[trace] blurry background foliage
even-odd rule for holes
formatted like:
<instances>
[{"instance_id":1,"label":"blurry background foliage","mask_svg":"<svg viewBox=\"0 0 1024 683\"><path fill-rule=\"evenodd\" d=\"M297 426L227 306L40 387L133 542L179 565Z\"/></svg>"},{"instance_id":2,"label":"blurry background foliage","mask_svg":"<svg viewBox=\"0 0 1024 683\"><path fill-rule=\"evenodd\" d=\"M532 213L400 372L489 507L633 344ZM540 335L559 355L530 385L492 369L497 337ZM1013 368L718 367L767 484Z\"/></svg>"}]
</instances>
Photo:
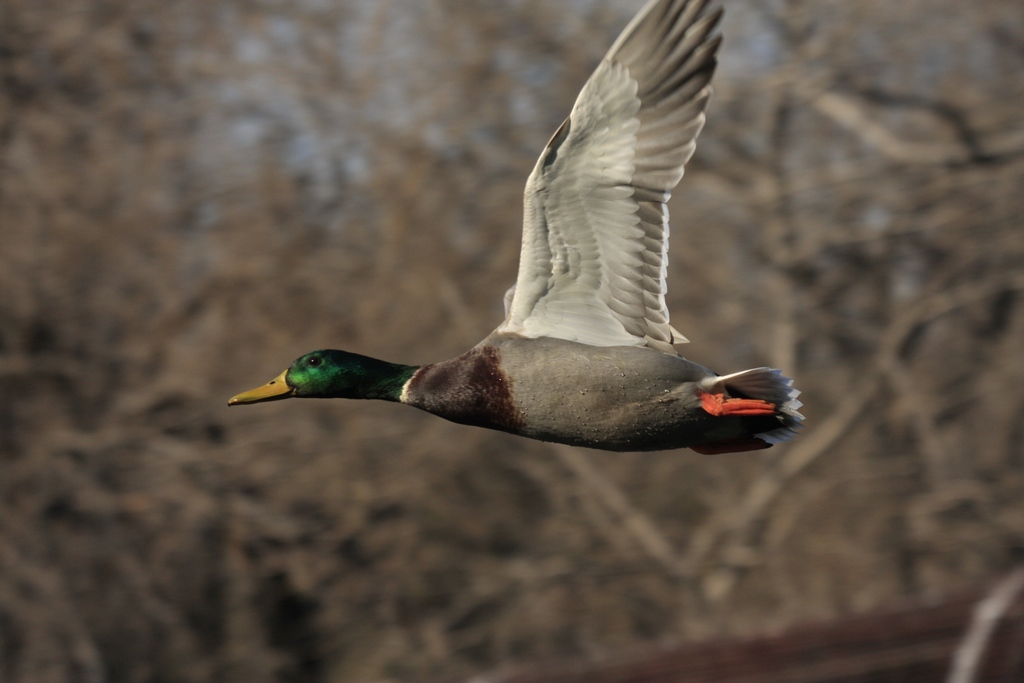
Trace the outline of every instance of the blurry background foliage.
<instances>
[{"instance_id":1,"label":"blurry background foliage","mask_svg":"<svg viewBox=\"0 0 1024 683\"><path fill-rule=\"evenodd\" d=\"M0 27L0 681L332 681L465 673L532 658L600 653L635 643L750 632L803 619L859 612L984 581L1024 559L1024 17L1020 0L726 0L725 38L708 125L674 199L669 304L689 357L723 371L767 363L788 369L804 392L809 427L799 441L761 453L703 458L691 452L608 454L567 449L449 423L396 405L297 401L227 410L228 396L271 378L304 350L335 346L407 363L436 361L467 349L502 320L501 297L516 275L525 176L596 62L642 2L638 0L294 0L80 0L2 0Z\"/></svg>"}]
</instances>

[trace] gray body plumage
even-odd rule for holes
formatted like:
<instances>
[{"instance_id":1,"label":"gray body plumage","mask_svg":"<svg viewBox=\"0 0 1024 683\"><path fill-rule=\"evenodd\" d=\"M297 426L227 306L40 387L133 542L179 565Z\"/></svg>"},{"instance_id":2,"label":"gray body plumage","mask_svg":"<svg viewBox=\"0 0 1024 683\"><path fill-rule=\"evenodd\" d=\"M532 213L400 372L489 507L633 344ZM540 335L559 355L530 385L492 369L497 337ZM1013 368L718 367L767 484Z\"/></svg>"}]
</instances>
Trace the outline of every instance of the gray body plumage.
<instances>
[{"instance_id":1,"label":"gray body plumage","mask_svg":"<svg viewBox=\"0 0 1024 683\"><path fill-rule=\"evenodd\" d=\"M776 416L713 416L702 409L698 391L717 392L731 389L715 373L694 362L645 347L597 347L551 338L528 339L495 333L462 356L423 367L409 383L403 402L456 422L498 429L540 440L617 451L637 451L673 449L786 430L797 422L783 412ZM767 369L757 369L779 380L780 391L789 396L788 380Z\"/></svg>"}]
</instances>

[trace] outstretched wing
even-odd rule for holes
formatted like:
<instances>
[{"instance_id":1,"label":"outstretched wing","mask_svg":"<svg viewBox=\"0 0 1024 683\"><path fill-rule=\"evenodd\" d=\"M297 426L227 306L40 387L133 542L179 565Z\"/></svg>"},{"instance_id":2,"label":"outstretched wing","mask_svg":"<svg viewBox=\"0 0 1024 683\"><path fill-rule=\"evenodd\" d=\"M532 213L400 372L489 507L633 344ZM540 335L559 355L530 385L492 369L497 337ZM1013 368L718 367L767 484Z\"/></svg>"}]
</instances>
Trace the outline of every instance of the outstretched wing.
<instances>
[{"instance_id":1,"label":"outstretched wing","mask_svg":"<svg viewBox=\"0 0 1024 683\"><path fill-rule=\"evenodd\" d=\"M546 146L526 184L523 240L518 275L506 319L497 330L529 337L555 337L598 346L645 345L675 354L671 344L686 341L670 325L665 302L668 234L668 200L695 148L695 140L703 125L720 36L712 34L721 17L721 9L705 12L709 0L651 0L626 28L582 89L571 113Z\"/></svg>"}]
</instances>

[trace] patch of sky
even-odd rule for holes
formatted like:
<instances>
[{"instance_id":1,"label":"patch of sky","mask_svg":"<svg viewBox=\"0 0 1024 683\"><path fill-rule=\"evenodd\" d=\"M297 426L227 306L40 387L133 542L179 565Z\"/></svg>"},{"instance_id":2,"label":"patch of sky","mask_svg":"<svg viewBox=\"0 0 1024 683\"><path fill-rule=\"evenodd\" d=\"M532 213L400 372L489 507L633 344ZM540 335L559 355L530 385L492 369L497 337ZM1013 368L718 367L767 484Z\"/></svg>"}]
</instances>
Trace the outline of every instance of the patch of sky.
<instances>
[{"instance_id":1,"label":"patch of sky","mask_svg":"<svg viewBox=\"0 0 1024 683\"><path fill-rule=\"evenodd\" d=\"M318 13L328 11L334 9L337 4L334 0L299 0L298 5L301 9L309 12Z\"/></svg>"},{"instance_id":2,"label":"patch of sky","mask_svg":"<svg viewBox=\"0 0 1024 683\"><path fill-rule=\"evenodd\" d=\"M920 253L907 251L899 256L891 275L889 289L891 297L898 302L903 302L913 299L920 291L926 279L926 264Z\"/></svg>"},{"instance_id":3,"label":"patch of sky","mask_svg":"<svg viewBox=\"0 0 1024 683\"><path fill-rule=\"evenodd\" d=\"M358 147L347 147L342 157L341 166L344 174L352 180L361 183L365 183L369 178L371 167L368 157L365 150Z\"/></svg>"},{"instance_id":4,"label":"patch of sky","mask_svg":"<svg viewBox=\"0 0 1024 683\"><path fill-rule=\"evenodd\" d=\"M247 64L262 64L270 61L273 52L270 46L263 36L255 33L248 33L239 37L234 44L236 58L240 63Z\"/></svg>"},{"instance_id":5,"label":"patch of sky","mask_svg":"<svg viewBox=\"0 0 1024 683\"><path fill-rule=\"evenodd\" d=\"M335 54L339 65L343 68L356 74L372 69L376 62L377 56L375 52L364 49L364 44L367 40L367 28L370 24L370 17L359 17L360 12L354 12L353 15L340 22L337 31ZM366 5L358 3L357 7L365 11Z\"/></svg>"},{"instance_id":6,"label":"patch of sky","mask_svg":"<svg viewBox=\"0 0 1024 683\"><path fill-rule=\"evenodd\" d=\"M593 12L597 9L608 5L607 0L571 0L566 4L571 8L568 12L578 15L589 14ZM624 14L634 14L638 11L637 7L637 3L632 0L620 0L614 4Z\"/></svg>"},{"instance_id":7,"label":"patch of sky","mask_svg":"<svg viewBox=\"0 0 1024 683\"><path fill-rule=\"evenodd\" d=\"M491 57L494 68L499 71L506 73L514 74L516 79L530 87L541 89L548 87L555 81L561 62L551 59L544 59L535 54L527 55L521 50L508 45L502 45L495 50Z\"/></svg>"},{"instance_id":8,"label":"patch of sky","mask_svg":"<svg viewBox=\"0 0 1024 683\"><path fill-rule=\"evenodd\" d=\"M955 58L952 47L939 41L933 41L924 50L921 59L917 61L918 67L915 74L915 89L919 89L924 93L933 92L953 67Z\"/></svg>"},{"instance_id":9,"label":"patch of sky","mask_svg":"<svg viewBox=\"0 0 1024 683\"><path fill-rule=\"evenodd\" d=\"M523 53L507 45L501 45L492 52L491 58L493 66L498 70L504 72L509 72L520 73L524 72Z\"/></svg>"},{"instance_id":10,"label":"patch of sky","mask_svg":"<svg viewBox=\"0 0 1024 683\"><path fill-rule=\"evenodd\" d=\"M734 11L727 13L723 21L722 35L726 36L725 44L727 48L719 52L719 73L726 78L747 80L763 76L766 72L775 69L785 58L785 48L776 31L765 19L763 13L747 8L736 7Z\"/></svg>"},{"instance_id":11,"label":"patch of sky","mask_svg":"<svg viewBox=\"0 0 1024 683\"><path fill-rule=\"evenodd\" d=\"M974 41L966 52L967 65L971 75L979 80L990 77L998 62L999 54L995 41L991 40Z\"/></svg>"},{"instance_id":12,"label":"patch of sky","mask_svg":"<svg viewBox=\"0 0 1024 683\"><path fill-rule=\"evenodd\" d=\"M893 218L890 210L885 206L878 204L870 204L863 212L861 216L861 223L869 232L876 233L885 232L890 226Z\"/></svg>"},{"instance_id":13,"label":"patch of sky","mask_svg":"<svg viewBox=\"0 0 1024 683\"><path fill-rule=\"evenodd\" d=\"M325 141L319 138L317 134L308 130L293 131L285 141L282 155L284 166L294 175L308 179L311 183L313 199L319 202L328 202L336 195L335 173L330 161L330 152Z\"/></svg>"},{"instance_id":14,"label":"patch of sky","mask_svg":"<svg viewBox=\"0 0 1024 683\"><path fill-rule=\"evenodd\" d=\"M235 146L243 148L255 148L264 142L268 135L270 127L269 121L265 117L257 115L244 115L233 120L229 125L229 136Z\"/></svg>"},{"instance_id":15,"label":"patch of sky","mask_svg":"<svg viewBox=\"0 0 1024 683\"><path fill-rule=\"evenodd\" d=\"M371 125L378 125L408 133L415 132L432 117L429 108L436 105L430 91L435 80L442 79L446 70L443 64L436 64L436 54L426 42L432 33L423 29L421 11L406 10L372 9L374 5L357 5L350 20L340 27L337 52L342 67L354 80L365 85L365 95L357 101L358 115Z\"/></svg>"},{"instance_id":16,"label":"patch of sky","mask_svg":"<svg viewBox=\"0 0 1024 683\"><path fill-rule=\"evenodd\" d=\"M513 124L519 127L526 127L537 123L541 115L541 110L538 106L534 98L524 93L511 95L508 103L510 107L510 116Z\"/></svg>"},{"instance_id":17,"label":"patch of sky","mask_svg":"<svg viewBox=\"0 0 1024 683\"><path fill-rule=\"evenodd\" d=\"M283 160L286 166L292 171L300 172L314 165L318 156L318 142L312 133L300 132L291 136L286 142Z\"/></svg>"},{"instance_id":18,"label":"patch of sky","mask_svg":"<svg viewBox=\"0 0 1024 683\"><path fill-rule=\"evenodd\" d=\"M428 123L423 128L423 138L426 144L430 147L437 150L444 150L449 147L450 142L449 137L444 127L437 123Z\"/></svg>"},{"instance_id":19,"label":"patch of sky","mask_svg":"<svg viewBox=\"0 0 1024 683\"><path fill-rule=\"evenodd\" d=\"M495 124L489 123L482 123L479 125L474 126L470 132L470 138L477 144L485 143L490 144L497 142L501 138L500 130Z\"/></svg>"},{"instance_id":20,"label":"patch of sky","mask_svg":"<svg viewBox=\"0 0 1024 683\"><path fill-rule=\"evenodd\" d=\"M277 44L284 47L291 48L298 46L301 42L301 33L295 21L286 17L278 16L274 16L269 18L267 25L270 36Z\"/></svg>"},{"instance_id":21,"label":"patch of sky","mask_svg":"<svg viewBox=\"0 0 1024 683\"><path fill-rule=\"evenodd\" d=\"M545 60L541 61L534 61L530 63L520 72L522 80L531 87L542 89L551 85L555 80L560 69L560 63L553 60Z\"/></svg>"}]
</instances>

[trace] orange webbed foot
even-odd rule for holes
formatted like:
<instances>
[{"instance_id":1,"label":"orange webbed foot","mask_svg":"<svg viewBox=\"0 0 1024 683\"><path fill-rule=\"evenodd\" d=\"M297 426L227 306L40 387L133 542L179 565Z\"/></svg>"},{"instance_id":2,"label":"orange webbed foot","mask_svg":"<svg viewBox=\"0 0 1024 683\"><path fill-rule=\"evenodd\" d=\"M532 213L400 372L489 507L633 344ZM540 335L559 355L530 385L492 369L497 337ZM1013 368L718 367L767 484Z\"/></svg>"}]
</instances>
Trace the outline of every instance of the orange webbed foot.
<instances>
[{"instance_id":1,"label":"orange webbed foot","mask_svg":"<svg viewBox=\"0 0 1024 683\"><path fill-rule=\"evenodd\" d=\"M770 402L758 399L746 399L725 397L724 395L701 392L701 404L705 411L714 416L723 416L730 415L745 416L774 415L776 411L776 406Z\"/></svg>"}]
</instances>

